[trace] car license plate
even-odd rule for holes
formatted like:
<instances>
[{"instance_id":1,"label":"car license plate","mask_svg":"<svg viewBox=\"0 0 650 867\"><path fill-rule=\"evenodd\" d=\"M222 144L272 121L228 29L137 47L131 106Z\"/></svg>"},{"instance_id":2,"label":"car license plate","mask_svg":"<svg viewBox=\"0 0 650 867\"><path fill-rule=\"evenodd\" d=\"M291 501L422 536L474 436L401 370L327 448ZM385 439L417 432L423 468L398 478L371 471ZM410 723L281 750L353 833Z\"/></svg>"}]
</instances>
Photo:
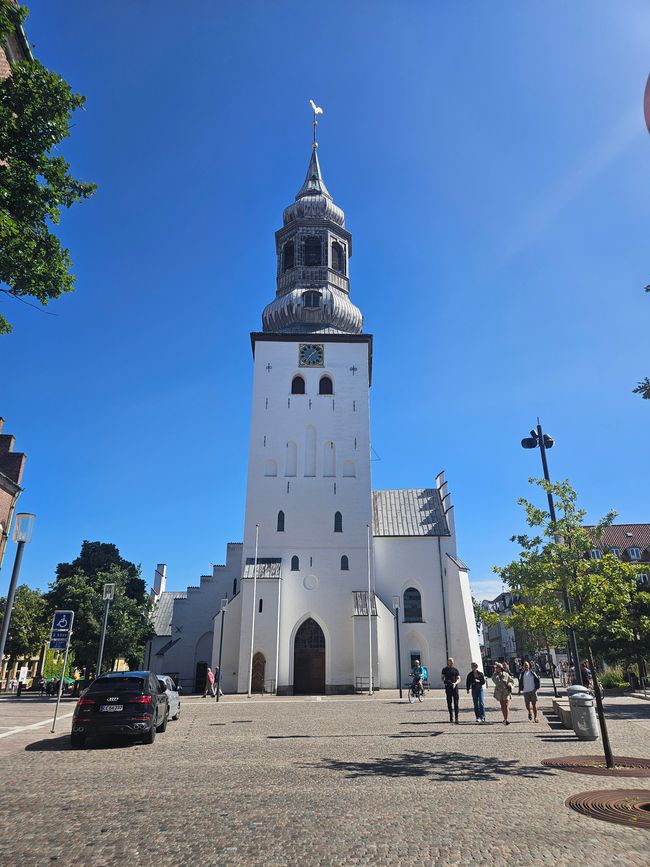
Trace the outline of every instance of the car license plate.
<instances>
[{"instance_id":1,"label":"car license plate","mask_svg":"<svg viewBox=\"0 0 650 867\"><path fill-rule=\"evenodd\" d=\"M100 712L118 712L123 710L123 704L119 704L117 705L100 705Z\"/></svg>"}]
</instances>

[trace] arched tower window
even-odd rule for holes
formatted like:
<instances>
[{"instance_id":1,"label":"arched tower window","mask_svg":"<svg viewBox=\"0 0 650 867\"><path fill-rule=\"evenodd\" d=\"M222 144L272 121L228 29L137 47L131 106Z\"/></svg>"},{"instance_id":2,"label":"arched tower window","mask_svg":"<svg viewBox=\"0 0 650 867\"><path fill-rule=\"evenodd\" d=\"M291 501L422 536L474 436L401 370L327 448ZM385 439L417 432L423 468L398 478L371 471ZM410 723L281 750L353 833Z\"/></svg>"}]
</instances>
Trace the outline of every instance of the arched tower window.
<instances>
[{"instance_id":1,"label":"arched tower window","mask_svg":"<svg viewBox=\"0 0 650 867\"><path fill-rule=\"evenodd\" d=\"M299 571L300 568L299 563L299 558L297 555L293 555L291 559L291 571Z\"/></svg>"},{"instance_id":2,"label":"arched tower window","mask_svg":"<svg viewBox=\"0 0 650 867\"><path fill-rule=\"evenodd\" d=\"M332 379L326 375L321 378L319 384L319 394L324 395L333 395L333 384Z\"/></svg>"},{"instance_id":3,"label":"arched tower window","mask_svg":"<svg viewBox=\"0 0 650 867\"><path fill-rule=\"evenodd\" d=\"M332 245L332 269L342 274L345 274L345 253L342 245L335 241Z\"/></svg>"},{"instance_id":4,"label":"arched tower window","mask_svg":"<svg viewBox=\"0 0 650 867\"><path fill-rule=\"evenodd\" d=\"M310 309L316 309L320 308L321 304L321 294L316 291L308 291L303 293L302 300L303 298L303 307Z\"/></svg>"},{"instance_id":5,"label":"arched tower window","mask_svg":"<svg viewBox=\"0 0 650 867\"><path fill-rule=\"evenodd\" d=\"M322 246L321 239L317 237L307 237L304 242L304 262L305 266L318 266L322 264Z\"/></svg>"},{"instance_id":6,"label":"arched tower window","mask_svg":"<svg viewBox=\"0 0 650 867\"><path fill-rule=\"evenodd\" d=\"M334 532L343 532L342 525L342 516L341 512L337 511L334 517Z\"/></svg>"},{"instance_id":7,"label":"arched tower window","mask_svg":"<svg viewBox=\"0 0 650 867\"><path fill-rule=\"evenodd\" d=\"M284 532L285 528L285 516L284 511L280 510L277 516L277 532Z\"/></svg>"},{"instance_id":8,"label":"arched tower window","mask_svg":"<svg viewBox=\"0 0 650 867\"><path fill-rule=\"evenodd\" d=\"M291 390L291 394L305 394L305 382L302 376L297 375L292 379Z\"/></svg>"},{"instance_id":9,"label":"arched tower window","mask_svg":"<svg viewBox=\"0 0 650 867\"><path fill-rule=\"evenodd\" d=\"M407 622L421 622L422 618L421 593L415 588L411 587L404 590L404 620Z\"/></svg>"},{"instance_id":10,"label":"arched tower window","mask_svg":"<svg viewBox=\"0 0 650 867\"><path fill-rule=\"evenodd\" d=\"M341 562L340 567L342 571L348 571L349 569L349 560L347 555L343 555L341 558Z\"/></svg>"},{"instance_id":11,"label":"arched tower window","mask_svg":"<svg viewBox=\"0 0 650 867\"><path fill-rule=\"evenodd\" d=\"M295 249L293 241L289 241L284 245L283 252L283 271L286 271L294 267L295 263Z\"/></svg>"}]
</instances>

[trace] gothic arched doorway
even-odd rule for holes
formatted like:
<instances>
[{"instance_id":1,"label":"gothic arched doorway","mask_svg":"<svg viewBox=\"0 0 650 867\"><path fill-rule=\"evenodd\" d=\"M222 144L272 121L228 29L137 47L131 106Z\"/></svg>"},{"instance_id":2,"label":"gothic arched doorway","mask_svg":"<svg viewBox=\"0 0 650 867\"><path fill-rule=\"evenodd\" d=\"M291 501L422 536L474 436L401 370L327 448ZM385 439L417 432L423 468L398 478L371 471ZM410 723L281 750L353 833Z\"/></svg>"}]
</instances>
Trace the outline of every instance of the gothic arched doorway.
<instances>
[{"instance_id":1,"label":"gothic arched doorway","mask_svg":"<svg viewBox=\"0 0 650 867\"><path fill-rule=\"evenodd\" d=\"M325 690L325 639L322 629L315 620L309 618L299 627L294 640L294 673L293 694L323 694Z\"/></svg>"},{"instance_id":2,"label":"gothic arched doorway","mask_svg":"<svg viewBox=\"0 0 650 867\"><path fill-rule=\"evenodd\" d=\"M264 692L265 670L266 663L265 656L260 652L256 652L253 657L252 668L252 672L251 691L260 693Z\"/></svg>"}]
</instances>

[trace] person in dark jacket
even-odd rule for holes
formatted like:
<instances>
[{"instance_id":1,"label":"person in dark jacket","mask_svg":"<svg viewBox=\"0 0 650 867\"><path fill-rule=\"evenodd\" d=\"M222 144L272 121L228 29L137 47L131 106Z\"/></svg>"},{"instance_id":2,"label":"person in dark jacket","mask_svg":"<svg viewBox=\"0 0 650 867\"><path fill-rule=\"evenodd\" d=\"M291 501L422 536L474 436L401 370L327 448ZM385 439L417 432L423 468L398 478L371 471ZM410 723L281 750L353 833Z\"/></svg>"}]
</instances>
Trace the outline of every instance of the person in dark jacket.
<instances>
[{"instance_id":1,"label":"person in dark jacket","mask_svg":"<svg viewBox=\"0 0 650 867\"><path fill-rule=\"evenodd\" d=\"M466 680L466 687L468 695L471 690L475 714L477 722L485 722L484 688L485 684L485 677L483 672L479 670L479 665L475 662L471 662L471 670L468 674Z\"/></svg>"},{"instance_id":2,"label":"person in dark jacket","mask_svg":"<svg viewBox=\"0 0 650 867\"><path fill-rule=\"evenodd\" d=\"M540 678L531 668L530 664L527 660L524 664L524 669L519 678L519 690L520 694L523 692L526 709L528 713L528 719L530 720L534 717L534 722L538 723L537 708L537 691L540 687Z\"/></svg>"},{"instance_id":3,"label":"person in dark jacket","mask_svg":"<svg viewBox=\"0 0 650 867\"><path fill-rule=\"evenodd\" d=\"M459 700L458 685L460 681L460 674L454 663L454 659L450 657L447 661L447 666L442 669L441 675L445 689L448 711L449 711L450 723L454 722L459 724ZM453 717L452 714L452 706L453 708Z\"/></svg>"}]
</instances>

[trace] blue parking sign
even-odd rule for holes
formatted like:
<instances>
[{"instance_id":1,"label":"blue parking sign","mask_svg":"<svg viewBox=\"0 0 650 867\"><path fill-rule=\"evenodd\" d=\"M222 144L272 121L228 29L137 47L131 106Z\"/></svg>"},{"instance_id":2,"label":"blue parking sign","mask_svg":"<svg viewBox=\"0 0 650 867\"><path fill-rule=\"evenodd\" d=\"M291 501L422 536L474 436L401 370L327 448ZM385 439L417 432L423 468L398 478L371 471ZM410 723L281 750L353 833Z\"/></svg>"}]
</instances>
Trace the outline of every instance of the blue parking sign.
<instances>
[{"instance_id":1,"label":"blue parking sign","mask_svg":"<svg viewBox=\"0 0 650 867\"><path fill-rule=\"evenodd\" d=\"M55 650L65 650L68 643L72 628L74 617L74 612L69 610L57 610L54 614L52 624L49 644L49 648Z\"/></svg>"}]
</instances>

